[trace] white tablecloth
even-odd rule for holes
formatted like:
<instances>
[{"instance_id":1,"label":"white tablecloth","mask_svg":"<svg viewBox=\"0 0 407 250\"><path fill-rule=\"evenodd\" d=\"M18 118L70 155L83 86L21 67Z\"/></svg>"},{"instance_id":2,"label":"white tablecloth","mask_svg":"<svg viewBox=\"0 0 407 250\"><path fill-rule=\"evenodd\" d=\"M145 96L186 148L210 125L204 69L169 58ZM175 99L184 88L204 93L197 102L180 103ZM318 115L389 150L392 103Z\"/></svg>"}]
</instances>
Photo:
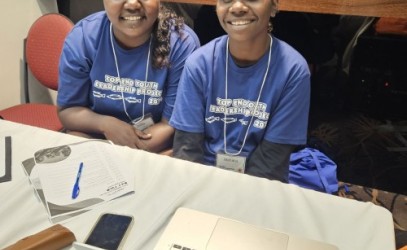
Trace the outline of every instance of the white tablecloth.
<instances>
[{"instance_id":1,"label":"white tablecloth","mask_svg":"<svg viewBox=\"0 0 407 250\"><path fill-rule=\"evenodd\" d=\"M304 189L291 185L227 171L124 147L112 146L117 148L130 168L134 169L135 194L115 200L61 223L73 231L78 241L83 242L101 212L110 212L130 214L134 216L134 223L123 249L153 249L170 218L178 207L186 207L238 220L255 225L334 244L342 250L382 250L395 250L394 229L391 214L386 210L371 203L360 202ZM12 135L12 182L0 183L0 248L7 246L26 236L37 232L51 226L44 207L36 197L21 166L22 161L33 156L34 152L40 149L80 141L81 138L0 120L0 137Z\"/></svg>"}]
</instances>

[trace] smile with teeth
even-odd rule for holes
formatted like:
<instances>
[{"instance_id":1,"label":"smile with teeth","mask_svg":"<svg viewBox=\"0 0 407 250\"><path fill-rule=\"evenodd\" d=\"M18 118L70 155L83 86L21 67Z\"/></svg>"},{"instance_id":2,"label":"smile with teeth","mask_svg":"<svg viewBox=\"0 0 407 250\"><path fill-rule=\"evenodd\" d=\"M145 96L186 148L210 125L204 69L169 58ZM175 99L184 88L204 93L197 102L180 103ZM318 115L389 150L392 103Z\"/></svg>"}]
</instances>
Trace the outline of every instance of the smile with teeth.
<instances>
[{"instance_id":1,"label":"smile with teeth","mask_svg":"<svg viewBox=\"0 0 407 250\"><path fill-rule=\"evenodd\" d=\"M137 21L142 19L142 17L140 16L127 16L125 17L121 17L125 20L130 21Z\"/></svg>"},{"instance_id":2,"label":"smile with teeth","mask_svg":"<svg viewBox=\"0 0 407 250\"><path fill-rule=\"evenodd\" d=\"M252 22L249 20L237 20L235 21L230 21L229 23L232 25L239 26L244 25L246 25Z\"/></svg>"}]
</instances>

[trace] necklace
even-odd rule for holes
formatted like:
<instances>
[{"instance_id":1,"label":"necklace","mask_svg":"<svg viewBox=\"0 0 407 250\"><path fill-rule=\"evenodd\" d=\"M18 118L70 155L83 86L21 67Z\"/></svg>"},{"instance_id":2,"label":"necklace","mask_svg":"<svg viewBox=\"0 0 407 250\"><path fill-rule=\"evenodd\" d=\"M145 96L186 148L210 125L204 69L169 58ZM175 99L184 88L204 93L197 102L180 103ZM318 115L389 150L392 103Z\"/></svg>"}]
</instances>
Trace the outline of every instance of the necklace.
<instances>
[{"instance_id":1,"label":"necklace","mask_svg":"<svg viewBox=\"0 0 407 250\"><path fill-rule=\"evenodd\" d=\"M115 64L117 75L119 79L120 85L121 83L121 77L120 75L118 62L113 41L113 36L112 25L110 22L110 40L112 48ZM149 43L148 54L146 64L145 79L145 83L147 86L148 75L150 56L152 40L150 36ZM132 121L133 121L132 117L128 114L124 96L123 89L122 87L121 89L121 93L123 108L125 113L131 122ZM144 93L147 91L143 91L143 102L142 113L142 117L138 118L133 124L136 124L143 120L145 115L145 98L146 94Z\"/></svg>"},{"instance_id":2,"label":"necklace","mask_svg":"<svg viewBox=\"0 0 407 250\"><path fill-rule=\"evenodd\" d=\"M242 151L246 142L250 126L251 126L254 118L254 114L256 113L261 95L267 76L269 71L271 59L272 43L272 38L269 34L270 39L270 43L268 59L266 71L264 75L262 83L260 88L259 93L254 110L251 117L250 122L247 127L245 135L243 140L242 145L239 150L239 151L233 153L227 151L227 142L226 137L227 125L226 121L227 121L227 113L225 110L224 117L224 150L225 154L230 155L236 156L240 154ZM229 45L229 36L227 39L226 47L225 80L225 98L227 101L228 97L228 77Z\"/></svg>"}]
</instances>

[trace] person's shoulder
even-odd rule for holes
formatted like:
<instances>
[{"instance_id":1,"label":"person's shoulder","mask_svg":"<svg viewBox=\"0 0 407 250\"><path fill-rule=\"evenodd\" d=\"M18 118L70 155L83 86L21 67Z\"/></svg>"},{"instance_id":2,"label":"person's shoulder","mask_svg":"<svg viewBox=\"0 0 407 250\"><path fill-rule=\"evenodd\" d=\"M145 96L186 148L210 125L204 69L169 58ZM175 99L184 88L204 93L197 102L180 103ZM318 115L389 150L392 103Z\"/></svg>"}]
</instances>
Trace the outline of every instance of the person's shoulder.
<instances>
[{"instance_id":1,"label":"person's shoulder","mask_svg":"<svg viewBox=\"0 0 407 250\"><path fill-rule=\"evenodd\" d=\"M89 34L94 34L96 30L100 29L103 25L102 24L108 20L107 16L105 11L101 11L92 14L82 19L74 26L73 30L79 30L83 32L89 32Z\"/></svg>"},{"instance_id":2,"label":"person's shoulder","mask_svg":"<svg viewBox=\"0 0 407 250\"><path fill-rule=\"evenodd\" d=\"M207 43L203 46L201 47L205 47L213 49L218 49L222 47L226 46L227 39L227 35L223 35L213 39Z\"/></svg>"},{"instance_id":3,"label":"person's shoulder","mask_svg":"<svg viewBox=\"0 0 407 250\"><path fill-rule=\"evenodd\" d=\"M200 42L198 37L191 27L190 29L190 27L186 24L183 24L182 27L183 28L178 31L175 31L175 26L172 26L171 29L171 40L175 42L179 40L182 41L183 41L183 43L187 42L188 43L193 44L197 47L200 47Z\"/></svg>"},{"instance_id":4,"label":"person's shoulder","mask_svg":"<svg viewBox=\"0 0 407 250\"><path fill-rule=\"evenodd\" d=\"M223 52L226 45L226 42L227 36L225 35L218 37L205 44L192 53L188 59L188 60L193 61L200 60L211 61L213 60L215 56L223 56Z\"/></svg>"},{"instance_id":5,"label":"person's shoulder","mask_svg":"<svg viewBox=\"0 0 407 250\"><path fill-rule=\"evenodd\" d=\"M72 53L82 53L96 50L102 39L101 38L104 30L106 29L108 21L105 11L100 11L102 12L97 12L86 17L77 22L65 41L66 48L70 48Z\"/></svg>"},{"instance_id":6,"label":"person's shoulder","mask_svg":"<svg viewBox=\"0 0 407 250\"><path fill-rule=\"evenodd\" d=\"M284 41L277 38L273 36L273 45L272 49L276 51L276 55L280 58L276 59L281 63L285 63L284 62L292 64L296 64L301 65L308 68L306 60L297 50L290 45Z\"/></svg>"},{"instance_id":7,"label":"person's shoulder","mask_svg":"<svg viewBox=\"0 0 407 250\"><path fill-rule=\"evenodd\" d=\"M107 16L105 11L100 11L91 14L85 17L79 21L78 21L77 25L82 25L96 22L101 22L106 19L107 19Z\"/></svg>"},{"instance_id":8,"label":"person's shoulder","mask_svg":"<svg viewBox=\"0 0 407 250\"><path fill-rule=\"evenodd\" d=\"M183 32L189 36L192 36L198 38L194 30L187 25L188 24L183 24L182 32Z\"/></svg>"},{"instance_id":9,"label":"person's shoulder","mask_svg":"<svg viewBox=\"0 0 407 250\"><path fill-rule=\"evenodd\" d=\"M274 47L278 50L280 54L298 59L304 59L304 57L294 48L291 45L284 41L274 36L273 37L273 47Z\"/></svg>"}]
</instances>

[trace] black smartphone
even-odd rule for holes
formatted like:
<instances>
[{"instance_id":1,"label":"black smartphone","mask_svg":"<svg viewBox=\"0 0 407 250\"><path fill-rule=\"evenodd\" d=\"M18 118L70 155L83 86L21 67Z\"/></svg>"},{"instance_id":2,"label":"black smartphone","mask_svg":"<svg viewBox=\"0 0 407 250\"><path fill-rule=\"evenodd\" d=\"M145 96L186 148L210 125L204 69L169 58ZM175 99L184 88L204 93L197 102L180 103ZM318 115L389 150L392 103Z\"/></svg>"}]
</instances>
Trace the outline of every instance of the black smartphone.
<instances>
[{"instance_id":1,"label":"black smartphone","mask_svg":"<svg viewBox=\"0 0 407 250\"><path fill-rule=\"evenodd\" d=\"M133 222L133 216L114 214L110 213L106 213L101 215L93 228L90 233L85 242L86 244L109 250L116 250L120 248Z\"/></svg>"}]
</instances>

